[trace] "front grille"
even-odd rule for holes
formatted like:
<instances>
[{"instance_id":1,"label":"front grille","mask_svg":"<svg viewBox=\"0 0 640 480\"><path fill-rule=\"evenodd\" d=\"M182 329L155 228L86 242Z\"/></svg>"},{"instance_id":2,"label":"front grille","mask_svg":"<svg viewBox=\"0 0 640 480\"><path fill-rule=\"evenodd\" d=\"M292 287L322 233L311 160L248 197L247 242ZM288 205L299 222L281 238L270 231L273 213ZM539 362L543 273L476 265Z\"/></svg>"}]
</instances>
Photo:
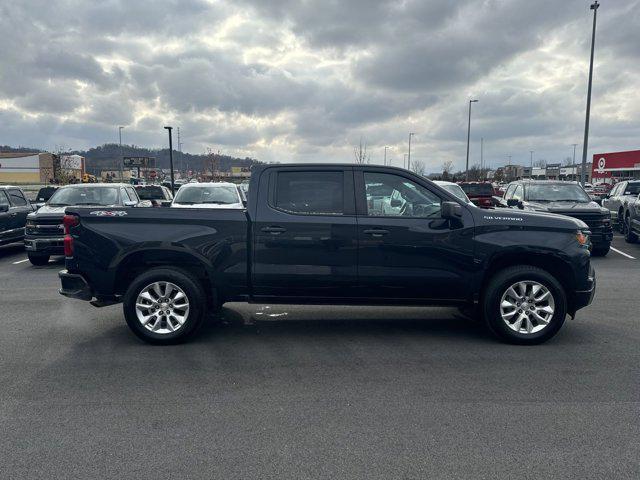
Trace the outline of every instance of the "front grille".
<instances>
[{"instance_id":1,"label":"front grille","mask_svg":"<svg viewBox=\"0 0 640 480\"><path fill-rule=\"evenodd\" d=\"M64 235L64 227L60 219L37 219L34 221L35 225L33 226L28 226L26 229L26 233L30 235L37 236L49 237L62 236Z\"/></svg>"},{"instance_id":2,"label":"front grille","mask_svg":"<svg viewBox=\"0 0 640 480\"><path fill-rule=\"evenodd\" d=\"M585 213L563 212L556 212L558 213L576 218L586 223L593 234L603 233L604 234L609 233L612 231L610 219L606 216L599 213Z\"/></svg>"}]
</instances>

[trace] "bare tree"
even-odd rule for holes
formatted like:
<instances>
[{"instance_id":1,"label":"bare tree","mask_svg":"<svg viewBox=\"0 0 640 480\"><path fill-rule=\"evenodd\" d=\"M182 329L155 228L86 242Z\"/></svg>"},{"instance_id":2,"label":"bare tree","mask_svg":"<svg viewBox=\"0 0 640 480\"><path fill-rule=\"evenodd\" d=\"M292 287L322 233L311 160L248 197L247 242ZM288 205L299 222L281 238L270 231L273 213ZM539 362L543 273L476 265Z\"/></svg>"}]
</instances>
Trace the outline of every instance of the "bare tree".
<instances>
[{"instance_id":1,"label":"bare tree","mask_svg":"<svg viewBox=\"0 0 640 480\"><path fill-rule=\"evenodd\" d=\"M358 146L354 147L354 152L355 160L357 164L362 164L369 163L370 158L367 154L367 149L366 140L363 145L363 140L361 136Z\"/></svg>"},{"instance_id":2,"label":"bare tree","mask_svg":"<svg viewBox=\"0 0 640 480\"><path fill-rule=\"evenodd\" d=\"M563 161L563 165L566 166L572 166L574 163L572 157L567 156Z\"/></svg>"},{"instance_id":3,"label":"bare tree","mask_svg":"<svg viewBox=\"0 0 640 480\"><path fill-rule=\"evenodd\" d=\"M448 181L450 177L453 170L454 163L452 160L448 160L442 163L442 179L446 181Z\"/></svg>"},{"instance_id":4,"label":"bare tree","mask_svg":"<svg viewBox=\"0 0 640 480\"><path fill-rule=\"evenodd\" d=\"M418 175L424 175L425 171L425 165L423 161L419 160L414 160L411 165L411 171L412 171Z\"/></svg>"},{"instance_id":5,"label":"bare tree","mask_svg":"<svg viewBox=\"0 0 640 480\"><path fill-rule=\"evenodd\" d=\"M215 175L218 170L218 156L213 152L211 148L207 148L207 154L203 161L203 175L206 176L208 171L210 172L211 180L213 180Z\"/></svg>"},{"instance_id":6,"label":"bare tree","mask_svg":"<svg viewBox=\"0 0 640 480\"><path fill-rule=\"evenodd\" d=\"M546 160L542 159L539 159L534 162L533 166L539 168L545 168L547 164Z\"/></svg>"}]
</instances>

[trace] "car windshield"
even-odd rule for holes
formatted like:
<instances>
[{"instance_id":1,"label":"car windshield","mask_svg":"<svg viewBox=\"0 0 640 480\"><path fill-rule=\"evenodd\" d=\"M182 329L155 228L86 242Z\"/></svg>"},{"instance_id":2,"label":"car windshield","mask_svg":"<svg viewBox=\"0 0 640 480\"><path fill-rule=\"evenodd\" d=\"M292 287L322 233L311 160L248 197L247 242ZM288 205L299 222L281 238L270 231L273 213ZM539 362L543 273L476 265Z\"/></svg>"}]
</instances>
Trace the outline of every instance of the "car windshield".
<instances>
[{"instance_id":1,"label":"car windshield","mask_svg":"<svg viewBox=\"0 0 640 480\"><path fill-rule=\"evenodd\" d=\"M442 183L440 186L457 197L465 202L469 203L469 199L462 188L459 185L455 184L446 184L442 185Z\"/></svg>"},{"instance_id":2,"label":"car windshield","mask_svg":"<svg viewBox=\"0 0 640 480\"><path fill-rule=\"evenodd\" d=\"M235 186L219 185L215 186L186 186L180 189L176 195L174 203L181 204L234 204L241 203Z\"/></svg>"},{"instance_id":3,"label":"car windshield","mask_svg":"<svg viewBox=\"0 0 640 480\"><path fill-rule=\"evenodd\" d=\"M463 190L467 195L472 196L493 196L493 188L491 184L487 183L477 183L475 184L462 184L460 185Z\"/></svg>"},{"instance_id":4,"label":"car windshield","mask_svg":"<svg viewBox=\"0 0 640 480\"><path fill-rule=\"evenodd\" d=\"M146 186L142 187L136 187L136 190L141 200L150 200L163 199L165 198L163 192L162 187L158 186Z\"/></svg>"},{"instance_id":5,"label":"car windshield","mask_svg":"<svg viewBox=\"0 0 640 480\"><path fill-rule=\"evenodd\" d=\"M532 202L560 202L562 201L586 203L591 201L590 197L578 184L533 184L528 186L528 200Z\"/></svg>"},{"instance_id":6,"label":"car windshield","mask_svg":"<svg viewBox=\"0 0 640 480\"><path fill-rule=\"evenodd\" d=\"M53 206L97 205L113 205L118 203L118 187L68 187L57 190L48 201L48 205Z\"/></svg>"}]
</instances>

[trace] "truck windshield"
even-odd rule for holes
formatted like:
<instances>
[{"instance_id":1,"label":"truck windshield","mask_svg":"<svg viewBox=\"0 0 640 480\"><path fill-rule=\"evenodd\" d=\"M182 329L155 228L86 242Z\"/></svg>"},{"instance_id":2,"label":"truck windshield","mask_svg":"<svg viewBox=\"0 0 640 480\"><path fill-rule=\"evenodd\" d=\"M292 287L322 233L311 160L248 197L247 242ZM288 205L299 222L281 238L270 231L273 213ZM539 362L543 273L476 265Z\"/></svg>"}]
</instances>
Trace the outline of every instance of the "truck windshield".
<instances>
[{"instance_id":1,"label":"truck windshield","mask_svg":"<svg viewBox=\"0 0 640 480\"><path fill-rule=\"evenodd\" d=\"M53 206L97 205L107 206L108 205L113 205L118 203L118 187L68 187L57 190L48 201L48 205Z\"/></svg>"},{"instance_id":2,"label":"truck windshield","mask_svg":"<svg viewBox=\"0 0 640 480\"><path fill-rule=\"evenodd\" d=\"M479 183L475 184L462 184L460 185L463 190L467 195L472 196L493 196L493 188L491 184L487 183Z\"/></svg>"},{"instance_id":3,"label":"truck windshield","mask_svg":"<svg viewBox=\"0 0 640 480\"><path fill-rule=\"evenodd\" d=\"M174 201L175 204L239 204L240 200L235 186L222 185L210 186L186 186L180 189L176 195Z\"/></svg>"},{"instance_id":4,"label":"truck windshield","mask_svg":"<svg viewBox=\"0 0 640 480\"><path fill-rule=\"evenodd\" d=\"M560 201L587 203L591 201L591 199L587 193L578 185L574 184L568 184L564 185L560 184L533 184L528 186L528 200L532 202L562 202Z\"/></svg>"}]
</instances>

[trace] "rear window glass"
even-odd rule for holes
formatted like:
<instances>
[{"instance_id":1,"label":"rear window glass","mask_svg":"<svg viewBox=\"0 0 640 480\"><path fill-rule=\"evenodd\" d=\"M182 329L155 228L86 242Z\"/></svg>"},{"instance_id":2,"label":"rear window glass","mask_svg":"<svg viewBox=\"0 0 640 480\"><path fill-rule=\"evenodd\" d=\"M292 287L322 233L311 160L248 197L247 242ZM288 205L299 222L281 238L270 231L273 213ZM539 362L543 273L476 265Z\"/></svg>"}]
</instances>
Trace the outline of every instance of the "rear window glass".
<instances>
[{"instance_id":1,"label":"rear window glass","mask_svg":"<svg viewBox=\"0 0 640 480\"><path fill-rule=\"evenodd\" d=\"M481 184L462 184L460 185L463 190L466 194L471 196L478 195L484 195L493 196L493 188L491 184L485 183Z\"/></svg>"},{"instance_id":2,"label":"rear window glass","mask_svg":"<svg viewBox=\"0 0 640 480\"><path fill-rule=\"evenodd\" d=\"M302 214L319 215L325 214L334 215L343 214L344 196L344 181L342 172L322 172L307 171L303 172L278 172L277 180L275 206L286 212Z\"/></svg>"}]
</instances>

